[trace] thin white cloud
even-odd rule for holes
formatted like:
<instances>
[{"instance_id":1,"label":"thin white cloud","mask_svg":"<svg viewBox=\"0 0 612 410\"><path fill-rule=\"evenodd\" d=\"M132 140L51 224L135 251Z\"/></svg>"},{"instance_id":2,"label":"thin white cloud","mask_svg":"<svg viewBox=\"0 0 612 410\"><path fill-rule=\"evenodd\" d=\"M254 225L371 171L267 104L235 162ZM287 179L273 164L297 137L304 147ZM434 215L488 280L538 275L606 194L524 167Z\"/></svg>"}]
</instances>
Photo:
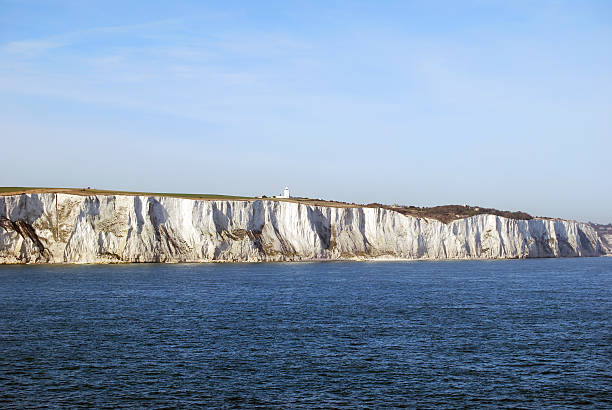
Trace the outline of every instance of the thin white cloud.
<instances>
[{"instance_id":1,"label":"thin white cloud","mask_svg":"<svg viewBox=\"0 0 612 410\"><path fill-rule=\"evenodd\" d=\"M41 53L76 43L93 37L116 34L126 34L131 33L135 34L139 32L143 33L173 26L179 27L182 21L175 19L167 19L138 24L109 26L95 27L87 29L57 34L50 36L41 38L17 40L6 43L0 46L0 51L12 54L18 54L28 56L35 56Z\"/></svg>"},{"instance_id":2,"label":"thin white cloud","mask_svg":"<svg viewBox=\"0 0 612 410\"><path fill-rule=\"evenodd\" d=\"M65 45L67 42L54 38L49 38L47 39L29 40L15 41L4 44L1 49L5 53L29 56L33 56L49 50L56 49Z\"/></svg>"}]
</instances>

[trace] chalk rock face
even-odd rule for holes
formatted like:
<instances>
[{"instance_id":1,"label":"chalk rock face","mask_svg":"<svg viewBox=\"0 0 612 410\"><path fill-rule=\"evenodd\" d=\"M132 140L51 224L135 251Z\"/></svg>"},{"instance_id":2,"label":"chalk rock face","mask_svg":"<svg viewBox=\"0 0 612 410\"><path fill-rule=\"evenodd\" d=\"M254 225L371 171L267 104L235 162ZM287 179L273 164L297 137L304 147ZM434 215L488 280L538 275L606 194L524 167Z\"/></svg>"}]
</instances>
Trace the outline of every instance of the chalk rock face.
<instances>
[{"instance_id":1,"label":"chalk rock face","mask_svg":"<svg viewBox=\"0 0 612 410\"><path fill-rule=\"evenodd\" d=\"M405 216L394 211L380 208L343 208L312 206L290 202L263 200L247 201L221 200L215 201L143 196L83 196L64 194L44 193L0 197L0 263L76 263L155 262L262 261L280 261L389 258L410 259L507 258L597 256L604 253L599 237L590 225L573 221L542 219L516 220L490 215L479 215L445 224L435 220Z\"/></svg>"},{"instance_id":2,"label":"chalk rock face","mask_svg":"<svg viewBox=\"0 0 612 410\"><path fill-rule=\"evenodd\" d=\"M599 235L602 242L603 247L607 255L612 255L612 235L607 233L603 235Z\"/></svg>"},{"instance_id":3,"label":"chalk rock face","mask_svg":"<svg viewBox=\"0 0 612 410\"><path fill-rule=\"evenodd\" d=\"M612 255L612 224L605 225L593 223L589 223L591 225L598 235L601 241L603 247L607 255Z\"/></svg>"}]
</instances>

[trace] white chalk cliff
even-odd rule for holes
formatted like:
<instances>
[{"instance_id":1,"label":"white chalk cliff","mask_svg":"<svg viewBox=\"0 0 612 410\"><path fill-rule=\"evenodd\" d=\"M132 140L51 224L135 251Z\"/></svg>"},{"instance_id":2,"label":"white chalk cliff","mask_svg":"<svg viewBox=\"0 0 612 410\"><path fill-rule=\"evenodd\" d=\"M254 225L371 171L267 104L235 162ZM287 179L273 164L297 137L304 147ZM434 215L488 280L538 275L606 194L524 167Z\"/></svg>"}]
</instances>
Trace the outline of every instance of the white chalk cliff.
<instances>
[{"instance_id":1,"label":"white chalk cliff","mask_svg":"<svg viewBox=\"0 0 612 410\"><path fill-rule=\"evenodd\" d=\"M266 200L243 201L231 200L197 200L163 197L108 195L82 196L65 194L44 193L0 196L0 263L61 263L271 261L395 258L400 259L515 258L575 256L596 256L604 253L600 239L590 225L573 221L545 219L517 220L491 215L479 215L445 224L436 220L406 216L394 211L380 208L342 208L314 206L290 202Z\"/></svg>"}]
</instances>

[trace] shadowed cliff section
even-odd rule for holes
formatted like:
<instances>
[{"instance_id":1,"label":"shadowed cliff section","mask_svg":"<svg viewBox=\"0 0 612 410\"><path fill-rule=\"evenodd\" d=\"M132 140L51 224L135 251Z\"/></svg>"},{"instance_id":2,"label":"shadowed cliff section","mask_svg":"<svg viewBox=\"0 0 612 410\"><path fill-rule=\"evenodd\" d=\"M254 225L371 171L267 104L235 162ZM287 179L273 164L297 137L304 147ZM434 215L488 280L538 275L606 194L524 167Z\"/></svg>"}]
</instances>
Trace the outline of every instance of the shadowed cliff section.
<instances>
[{"instance_id":1,"label":"shadowed cliff section","mask_svg":"<svg viewBox=\"0 0 612 410\"><path fill-rule=\"evenodd\" d=\"M604 247L607 254L612 255L612 223L605 225L603 224L589 223L598 234Z\"/></svg>"},{"instance_id":2,"label":"shadowed cliff section","mask_svg":"<svg viewBox=\"0 0 612 410\"><path fill-rule=\"evenodd\" d=\"M20 243L19 250L19 258L27 262L48 262L52 256L32 225L35 221L39 221L45 224L48 229L54 229L49 222L50 218L42 218L44 214L44 205L37 194L29 196L24 195L20 196L15 206L9 207L4 198L0 197L0 234L9 237L12 241Z\"/></svg>"}]
</instances>

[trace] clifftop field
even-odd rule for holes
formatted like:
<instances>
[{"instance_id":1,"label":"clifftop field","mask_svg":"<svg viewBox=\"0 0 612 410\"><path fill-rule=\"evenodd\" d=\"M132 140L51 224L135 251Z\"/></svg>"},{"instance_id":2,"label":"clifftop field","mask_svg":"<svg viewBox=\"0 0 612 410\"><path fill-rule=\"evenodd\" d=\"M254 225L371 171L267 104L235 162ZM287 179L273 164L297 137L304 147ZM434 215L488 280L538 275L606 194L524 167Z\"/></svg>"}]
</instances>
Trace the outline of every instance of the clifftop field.
<instances>
[{"instance_id":1,"label":"clifftop field","mask_svg":"<svg viewBox=\"0 0 612 410\"><path fill-rule=\"evenodd\" d=\"M92 195L117 195L140 196L156 196L173 197L189 199L197 199L204 200L208 199L213 200L223 199L242 200L255 199L251 197L226 195L212 194L197 194L175 193L159 193L143 192L125 191L82 188L53 188L31 187L0 187L0 195L16 195L25 194L48 193L62 193L66 194L87 196Z\"/></svg>"},{"instance_id":2,"label":"clifftop field","mask_svg":"<svg viewBox=\"0 0 612 410\"><path fill-rule=\"evenodd\" d=\"M292 202L318 206L341 208L380 208L392 210L408 216L434 219L446 223L456 220L484 214L500 216L511 219L529 220L534 218L529 214L521 211L512 212L474 206L456 205L447 205L432 207L422 207L399 205L389 205L377 203L361 204L329 200L298 197L284 198L266 197L268 196L255 197L215 194L164 193L109 190L85 188L51 188L29 187L0 187L0 195L13 195L47 193L59 193L84 196L97 195L114 195L137 196L166 197L199 200L244 200L251 201L263 199L267 200Z\"/></svg>"}]
</instances>

